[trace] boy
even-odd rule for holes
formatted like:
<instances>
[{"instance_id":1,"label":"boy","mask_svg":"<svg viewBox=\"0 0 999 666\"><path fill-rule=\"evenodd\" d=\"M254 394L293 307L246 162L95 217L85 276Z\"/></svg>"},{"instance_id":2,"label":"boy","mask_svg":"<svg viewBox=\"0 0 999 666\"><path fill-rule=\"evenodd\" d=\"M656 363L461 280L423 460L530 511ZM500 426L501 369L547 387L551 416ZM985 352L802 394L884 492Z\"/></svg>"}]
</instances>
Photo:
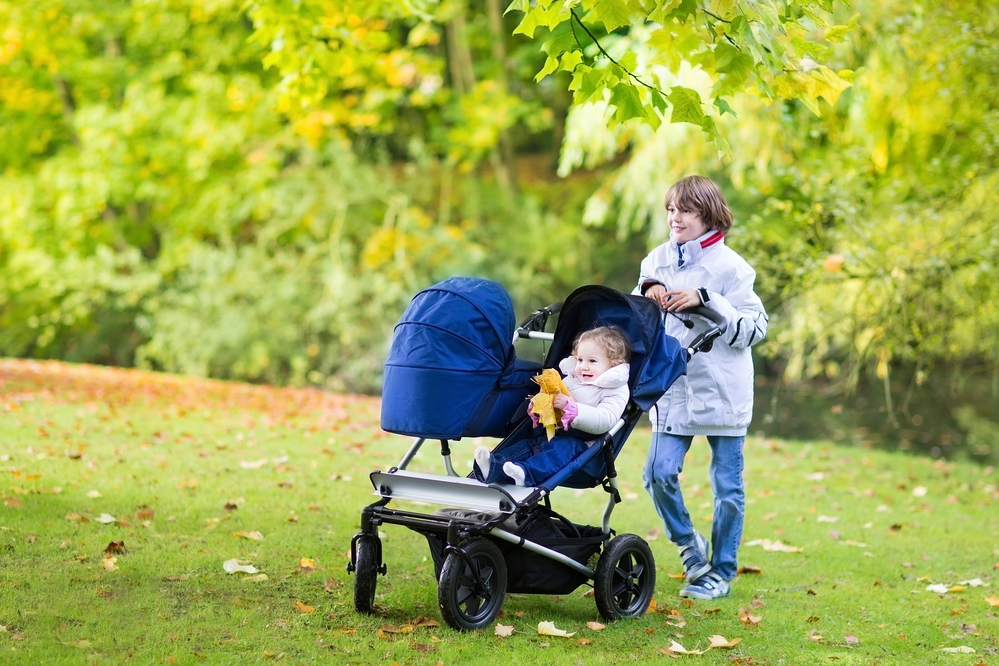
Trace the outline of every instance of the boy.
<instances>
[{"instance_id":1,"label":"boy","mask_svg":"<svg viewBox=\"0 0 999 666\"><path fill-rule=\"evenodd\" d=\"M755 272L739 255L725 245L724 234L732 227L732 214L716 184L703 176L687 176L673 185L665 197L671 239L650 252L641 265L640 279L635 291L655 300L664 310L675 313L694 306L705 306L724 316L723 334L715 342L711 351L694 355L688 365L687 375L678 379L657 404L652 418L654 431L643 478L670 540L677 545L685 571L686 584L679 596L701 600L727 596L737 571L736 557L742 534L745 506L743 478L743 444L752 417L754 376L750 347L764 338L769 323L763 304L754 291ZM714 501L710 559L707 540L694 529L678 483L684 460L694 435L705 435L713 453L709 474ZM685 343L697 335L698 327L688 330L677 316L665 317L665 332Z\"/></svg>"}]
</instances>

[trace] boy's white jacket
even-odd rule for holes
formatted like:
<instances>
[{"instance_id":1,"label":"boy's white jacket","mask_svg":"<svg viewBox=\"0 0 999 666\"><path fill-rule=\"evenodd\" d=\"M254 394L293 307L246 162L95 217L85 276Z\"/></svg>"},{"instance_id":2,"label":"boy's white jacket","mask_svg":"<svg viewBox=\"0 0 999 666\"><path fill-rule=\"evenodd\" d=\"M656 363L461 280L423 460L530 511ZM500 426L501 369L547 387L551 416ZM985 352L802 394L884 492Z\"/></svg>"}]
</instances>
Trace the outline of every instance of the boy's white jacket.
<instances>
[{"instance_id":1,"label":"boy's white jacket","mask_svg":"<svg viewBox=\"0 0 999 666\"><path fill-rule=\"evenodd\" d=\"M683 267L678 266L677 242L671 240L655 248L642 262L639 283L633 293L641 294L646 285L660 283L668 289L700 289L705 306L720 314L725 320L721 336L715 340L711 351L695 354L689 361L686 376L681 376L660 400L651 414L655 430L680 435L745 435L752 417L754 372L750 347L765 338L768 320L762 301L754 291L755 271L742 257L726 246L722 232L710 231L698 239L683 245ZM665 331L686 346L712 324L699 317L689 317L695 326L688 330L676 316L666 315Z\"/></svg>"},{"instance_id":2,"label":"boy's white jacket","mask_svg":"<svg viewBox=\"0 0 999 666\"><path fill-rule=\"evenodd\" d=\"M580 382L574 375L576 360L572 355L559 362L559 369L565 377L564 383L577 404L578 414L569 427L593 434L602 434L608 431L621 417L627 405L630 395L628 383L630 372L630 364L623 363L608 369L590 383Z\"/></svg>"}]
</instances>

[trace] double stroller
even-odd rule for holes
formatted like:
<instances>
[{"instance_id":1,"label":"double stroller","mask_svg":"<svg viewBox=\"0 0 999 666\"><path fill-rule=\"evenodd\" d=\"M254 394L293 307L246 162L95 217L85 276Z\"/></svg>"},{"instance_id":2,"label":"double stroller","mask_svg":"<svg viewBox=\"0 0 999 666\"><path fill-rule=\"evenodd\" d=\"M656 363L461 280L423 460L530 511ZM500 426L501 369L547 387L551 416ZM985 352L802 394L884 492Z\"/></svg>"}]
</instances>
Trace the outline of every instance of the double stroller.
<instances>
[{"instance_id":1,"label":"double stroller","mask_svg":"<svg viewBox=\"0 0 999 666\"><path fill-rule=\"evenodd\" d=\"M453 629L466 631L487 627L500 613L506 593L569 594L583 584L591 585L599 614L608 621L644 615L655 590L655 562L646 540L634 534L615 534L609 523L614 506L621 501L614 461L640 418L685 371L690 354L708 349L720 332L711 310L697 311L714 322L686 348L663 332L663 313L653 301L596 285L582 287L557 304L537 310L517 327L511 299L499 283L475 278L450 278L416 295L397 326L385 368L381 420L383 430L417 438L396 466L369 474L378 500L362 509L360 531L352 538L347 571L354 573L354 607L359 613L374 613L377 576L386 574L378 528L387 524L407 527L426 536L434 564L441 617ZM609 324L622 328L631 340L630 380L631 400L617 424L559 472L534 487L484 483L454 471L450 448L453 440L481 437L501 439L492 452L499 454L539 432L526 412L529 399L538 389L531 378L571 354L574 340L581 331ZM555 488L595 488L599 485L609 494L599 526L576 525L552 510L550 495ZM431 474L406 469L427 440L438 440L445 474ZM539 339L550 343L543 364L518 358L513 347L519 339ZM398 499L443 507L430 514L389 506ZM544 331L554 314L558 319L553 334Z\"/></svg>"}]
</instances>

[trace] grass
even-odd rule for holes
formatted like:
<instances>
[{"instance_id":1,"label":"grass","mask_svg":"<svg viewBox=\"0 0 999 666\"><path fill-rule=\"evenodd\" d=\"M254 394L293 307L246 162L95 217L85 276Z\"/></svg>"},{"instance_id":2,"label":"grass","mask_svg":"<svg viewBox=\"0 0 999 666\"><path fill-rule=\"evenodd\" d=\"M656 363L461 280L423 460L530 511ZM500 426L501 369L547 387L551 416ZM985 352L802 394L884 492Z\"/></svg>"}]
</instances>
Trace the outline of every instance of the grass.
<instances>
[{"instance_id":1,"label":"grass","mask_svg":"<svg viewBox=\"0 0 999 666\"><path fill-rule=\"evenodd\" d=\"M648 431L637 431L618 462L625 501L614 511L614 528L648 538L659 567L655 608L642 618L590 629L601 618L584 588L565 596L511 595L498 622L515 630L510 637L453 631L440 622L432 564L424 538L402 527L385 526L384 545L388 576L379 577L376 617L353 612L353 579L344 568L362 507L373 500L367 473L396 464L411 440L379 431L377 399L259 387L85 366L0 359L0 664L54 664L614 664L669 659L673 641L689 650L704 650L716 634L738 644L680 658L706 664L999 664L999 521L999 475L989 468L813 442L748 439L746 477L748 512L739 564L749 569L735 580L731 597L712 602L680 603L679 562L640 483ZM707 444L695 441L685 474L685 491L697 527L710 531ZM552 505L578 523L598 523L605 493L557 490ZM222 563L234 557L265 575L226 574ZM458 470L468 469L473 442L454 443ZM537 635L542 620L574 634L570 639ZM418 456L411 469L440 470L433 450ZM754 544L766 539L802 550L779 553ZM932 584L945 585L944 594L926 590ZM974 653L945 652L963 646Z\"/></svg>"}]
</instances>

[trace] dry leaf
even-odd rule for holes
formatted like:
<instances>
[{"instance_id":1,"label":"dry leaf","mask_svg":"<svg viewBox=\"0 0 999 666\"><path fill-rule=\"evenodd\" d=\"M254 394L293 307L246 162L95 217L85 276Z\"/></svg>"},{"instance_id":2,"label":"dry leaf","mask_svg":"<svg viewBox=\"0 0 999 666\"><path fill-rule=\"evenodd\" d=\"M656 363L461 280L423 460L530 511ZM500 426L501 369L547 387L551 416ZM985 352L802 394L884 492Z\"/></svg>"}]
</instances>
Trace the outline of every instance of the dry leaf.
<instances>
[{"instance_id":1,"label":"dry leaf","mask_svg":"<svg viewBox=\"0 0 999 666\"><path fill-rule=\"evenodd\" d=\"M264 536L258 531L237 531L232 534L232 536L245 538L253 540L263 540Z\"/></svg>"},{"instance_id":2,"label":"dry leaf","mask_svg":"<svg viewBox=\"0 0 999 666\"><path fill-rule=\"evenodd\" d=\"M239 573L256 574L259 570L251 565L240 565L237 559L234 558L223 562L223 569L228 573Z\"/></svg>"},{"instance_id":3,"label":"dry leaf","mask_svg":"<svg viewBox=\"0 0 999 666\"><path fill-rule=\"evenodd\" d=\"M514 632L514 626L508 626L497 623L497 624L494 630L494 635L502 637L507 637L511 636Z\"/></svg>"},{"instance_id":4,"label":"dry leaf","mask_svg":"<svg viewBox=\"0 0 999 666\"><path fill-rule=\"evenodd\" d=\"M259 468L268 463L268 459L260 459L255 461L240 461L240 467L246 469L254 469Z\"/></svg>"},{"instance_id":5,"label":"dry leaf","mask_svg":"<svg viewBox=\"0 0 999 666\"><path fill-rule=\"evenodd\" d=\"M763 617L744 612L739 614L739 621L748 626L755 626L760 624Z\"/></svg>"},{"instance_id":6,"label":"dry leaf","mask_svg":"<svg viewBox=\"0 0 999 666\"><path fill-rule=\"evenodd\" d=\"M927 494L928 490L925 486L917 486L912 490L912 495L916 497L923 497Z\"/></svg>"},{"instance_id":7,"label":"dry leaf","mask_svg":"<svg viewBox=\"0 0 999 666\"><path fill-rule=\"evenodd\" d=\"M742 574L746 574L761 575L762 571L761 567L757 566L742 566L738 569L737 573Z\"/></svg>"},{"instance_id":8,"label":"dry leaf","mask_svg":"<svg viewBox=\"0 0 999 666\"><path fill-rule=\"evenodd\" d=\"M105 524L109 524L117 522L117 519L113 516L107 513L103 513L95 519L98 522Z\"/></svg>"},{"instance_id":9,"label":"dry leaf","mask_svg":"<svg viewBox=\"0 0 999 666\"><path fill-rule=\"evenodd\" d=\"M713 635L709 637L710 644L710 648L719 648L726 649L731 648L741 642L741 638L735 638L730 641L723 636L719 635Z\"/></svg>"},{"instance_id":10,"label":"dry leaf","mask_svg":"<svg viewBox=\"0 0 999 666\"><path fill-rule=\"evenodd\" d=\"M299 600L297 600L295 606L296 610L300 613L307 614L315 612L316 608L305 604Z\"/></svg>"},{"instance_id":11,"label":"dry leaf","mask_svg":"<svg viewBox=\"0 0 999 666\"><path fill-rule=\"evenodd\" d=\"M116 562L118 557L111 556L109 557L105 557L102 563L103 568L107 571L112 571L117 570Z\"/></svg>"},{"instance_id":12,"label":"dry leaf","mask_svg":"<svg viewBox=\"0 0 999 666\"><path fill-rule=\"evenodd\" d=\"M966 646L959 646L957 647L951 647L941 648L941 651L949 653L975 653L975 650L973 648Z\"/></svg>"},{"instance_id":13,"label":"dry leaf","mask_svg":"<svg viewBox=\"0 0 999 666\"><path fill-rule=\"evenodd\" d=\"M704 651L698 650L688 650L679 643L674 640L666 650L667 654L674 655L686 654L695 655L699 655L704 653Z\"/></svg>"},{"instance_id":14,"label":"dry leaf","mask_svg":"<svg viewBox=\"0 0 999 666\"><path fill-rule=\"evenodd\" d=\"M847 633L844 637L846 643L850 645L855 645L859 643L859 639L855 635Z\"/></svg>"},{"instance_id":15,"label":"dry leaf","mask_svg":"<svg viewBox=\"0 0 999 666\"><path fill-rule=\"evenodd\" d=\"M103 552L108 553L116 553L124 552L126 549L123 541L111 541L108 545Z\"/></svg>"},{"instance_id":16,"label":"dry leaf","mask_svg":"<svg viewBox=\"0 0 999 666\"><path fill-rule=\"evenodd\" d=\"M685 627L687 623L678 609L671 609L668 614L668 618L665 622L672 626L680 628Z\"/></svg>"},{"instance_id":17,"label":"dry leaf","mask_svg":"<svg viewBox=\"0 0 999 666\"><path fill-rule=\"evenodd\" d=\"M543 621L539 623L537 631L539 635L545 636L568 637L573 636L575 632L569 633L555 627L554 623L549 621Z\"/></svg>"},{"instance_id":18,"label":"dry leaf","mask_svg":"<svg viewBox=\"0 0 999 666\"><path fill-rule=\"evenodd\" d=\"M946 594L948 591L948 586L943 584L933 584L926 587L926 591L928 591L940 594Z\"/></svg>"},{"instance_id":19,"label":"dry leaf","mask_svg":"<svg viewBox=\"0 0 999 666\"><path fill-rule=\"evenodd\" d=\"M584 646L592 644L593 641L590 639L582 638L577 641L577 645Z\"/></svg>"},{"instance_id":20,"label":"dry leaf","mask_svg":"<svg viewBox=\"0 0 999 666\"><path fill-rule=\"evenodd\" d=\"M268 578L267 574L263 573L259 573L259 574L246 577L242 579L244 583L249 582L258 582L267 580Z\"/></svg>"},{"instance_id":21,"label":"dry leaf","mask_svg":"<svg viewBox=\"0 0 999 666\"><path fill-rule=\"evenodd\" d=\"M605 625L594 621L589 621L591 622L587 622L587 627L595 631L599 631L605 629Z\"/></svg>"},{"instance_id":22,"label":"dry leaf","mask_svg":"<svg viewBox=\"0 0 999 666\"><path fill-rule=\"evenodd\" d=\"M990 597L986 597L985 600L989 605L994 607L999 605L999 596L993 595Z\"/></svg>"},{"instance_id":23,"label":"dry leaf","mask_svg":"<svg viewBox=\"0 0 999 666\"><path fill-rule=\"evenodd\" d=\"M409 647L412 649L422 653L428 653L435 652L437 648L433 646L424 644L416 643L411 643Z\"/></svg>"},{"instance_id":24,"label":"dry leaf","mask_svg":"<svg viewBox=\"0 0 999 666\"><path fill-rule=\"evenodd\" d=\"M439 627L439 623L435 620L428 618L425 616L421 615L410 623L413 627L421 627L434 628Z\"/></svg>"},{"instance_id":25,"label":"dry leaf","mask_svg":"<svg viewBox=\"0 0 999 666\"><path fill-rule=\"evenodd\" d=\"M655 598L651 598L649 604L649 605L646 610L647 613L650 613L655 612L657 605L657 601Z\"/></svg>"},{"instance_id":26,"label":"dry leaf","mask_svg":"<svg viewBox=\"0 0 999 666\"><path fill-rule=\"evenodd\" d=\"M772 552L786 552L793 553L802 552L802 548L790 546L782 543L780 540L774 541L767 539L756 539L747 543L746 546L762 546L765 551Z\"/></svg>"}]
</instances>

